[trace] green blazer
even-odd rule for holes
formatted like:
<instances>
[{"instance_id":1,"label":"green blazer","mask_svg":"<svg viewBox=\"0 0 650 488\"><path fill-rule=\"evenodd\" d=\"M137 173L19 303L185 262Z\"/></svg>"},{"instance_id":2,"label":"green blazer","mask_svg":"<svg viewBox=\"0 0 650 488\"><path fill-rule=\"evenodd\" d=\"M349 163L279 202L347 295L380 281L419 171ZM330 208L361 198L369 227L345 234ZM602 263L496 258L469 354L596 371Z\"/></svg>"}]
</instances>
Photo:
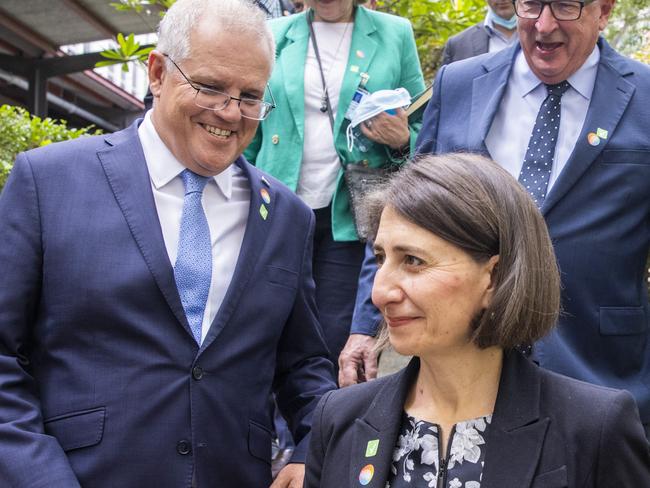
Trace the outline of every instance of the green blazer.
<instances>
[{"instance_id":1,"label":"green blazer","mask_svg":"<svg viewBox=\"0 0 650 488\"><path fill-rule=\"evenodd\" d=\"M375 145L365 154L355 149L350 153L347 148L346 129L349 123L344 117L348 106L364 72L370 75L366 88L371 92L384 89L406 88L412 96L424 91L424 83L412 29L408 20L357 6L347 67L341 87L340 100L334 127L336 149L344 164L364 160L372 167L380 167L390 160L394 161L388 147ZM269 22L276 40L276 64L269 83L277 106L266 120L261 123L252 142L244 154L249 161L282 181L294 191L297 187L303 155L304 127L304 69L309 39L309 30L306 13L275 19ZM340 170L332 203L332 226L334 239L338 241L349 241L358 240L349 204L349 194ZM420 126L420 122L410 125L410 145L412 152Z\"/></svg>"}]
</instances>

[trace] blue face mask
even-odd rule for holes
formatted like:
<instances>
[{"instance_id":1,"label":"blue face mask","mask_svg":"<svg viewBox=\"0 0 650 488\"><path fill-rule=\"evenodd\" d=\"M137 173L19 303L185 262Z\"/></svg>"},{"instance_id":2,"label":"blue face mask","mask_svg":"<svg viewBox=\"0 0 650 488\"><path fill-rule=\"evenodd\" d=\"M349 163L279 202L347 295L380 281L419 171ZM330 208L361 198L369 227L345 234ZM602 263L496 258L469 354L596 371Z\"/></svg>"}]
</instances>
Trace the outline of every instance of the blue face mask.
<instances>
[{"instance_id":1,"label":"blue face mask","mask_svg":"<svg viewBox=\"0 0 650 488\"><path fill-rule=\"evenodd\" d=\"M505 28L509 30L513 30L516 28L517 18L515 14L509 19L505 19L499 16L488 6L488 12L487 16L488 18L488 22L490 21Z\"/></svg>"}]
</instances>

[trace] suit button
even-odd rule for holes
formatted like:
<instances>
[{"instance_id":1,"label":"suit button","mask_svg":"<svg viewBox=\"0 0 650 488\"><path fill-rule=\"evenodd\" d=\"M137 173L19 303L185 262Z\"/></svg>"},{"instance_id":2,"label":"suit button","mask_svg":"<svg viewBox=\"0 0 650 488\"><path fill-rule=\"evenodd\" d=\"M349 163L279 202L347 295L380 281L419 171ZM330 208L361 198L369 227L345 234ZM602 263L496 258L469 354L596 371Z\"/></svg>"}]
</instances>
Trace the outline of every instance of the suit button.
<instances>
[{"instance_id":1,"label":"suit button","mask_svg":"<svg viewBox=\"0 0 650 488\"><path fill-rule=\"evenodd\" d=\"M203 375L203 369L199 366L195 366L192 370L192 375L193 379L197 380L197 381L202 379Z\"/></svg>"},{"instance_id":2,"label":"suit button","mask_svg":"<svg viewBox=\"0 0 650 488\"><path fill-rule=\"evenodd\" d=\"M191 451L191 446L189 442L185 440L180 440L177 444L176 448L178 453L182 455L188 455Z\"/></svg>"},{"instance_id":3,"label":"suit button","mask_svg":"<svg viewBox=\"0 0 650 488\"><path fill-rule=\"evenodd\" d=\"M276 145L278 144L280 139L279 137L280 136L276 134L272 136L272 144Z\"/></svg>"}]
</instances>

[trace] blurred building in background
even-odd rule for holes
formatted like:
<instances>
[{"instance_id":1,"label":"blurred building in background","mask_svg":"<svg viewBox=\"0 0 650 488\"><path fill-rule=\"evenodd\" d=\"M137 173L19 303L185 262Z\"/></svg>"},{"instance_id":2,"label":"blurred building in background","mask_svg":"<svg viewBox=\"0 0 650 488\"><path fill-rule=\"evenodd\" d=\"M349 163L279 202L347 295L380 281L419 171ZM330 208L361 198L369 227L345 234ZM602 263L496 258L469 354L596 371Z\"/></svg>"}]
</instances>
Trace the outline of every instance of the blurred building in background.
<instances>
[{"instance_id":1,"label":"blurred building in background","mask_svg":"<svg viewBox=\"0 0 650 488\"><path fill-rule=\"evenodd\" d=\"M142 100L147 87L146 73L143 66L132 63L128 72L123 72L120 66L93 69L96 62L104 59L99 54L103 49L114 46L112 39L120 32L137 34L140 43L147 44L155 41L154 31L159 19L157 11L132 12L115 10L107 0L1 0L0 5L0 102L25 107L35 115L66 119L72 127L93 124L107 131L113 131L129 125L132 120L142 114L144 107Z\"/></svg>"}]
</instances>

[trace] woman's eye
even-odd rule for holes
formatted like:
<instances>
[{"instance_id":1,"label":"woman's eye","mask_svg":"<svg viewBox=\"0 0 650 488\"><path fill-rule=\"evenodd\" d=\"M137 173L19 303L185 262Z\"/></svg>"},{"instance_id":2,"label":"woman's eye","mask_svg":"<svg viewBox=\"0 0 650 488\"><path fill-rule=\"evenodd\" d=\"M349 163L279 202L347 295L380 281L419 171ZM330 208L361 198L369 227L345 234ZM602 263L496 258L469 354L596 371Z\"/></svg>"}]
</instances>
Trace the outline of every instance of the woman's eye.
<instances>
[{"instance_id":1,"label":"woman's eye","mask_svg":"<svg viewBox=\"0 0 650 488\"><path fill-rule=\"evenodd\" d=\"M414 256L410 255L406 255L404 259L405 263L410 266L419 266L425 263L420 259Z\"/></svg>"}]
</instances>

